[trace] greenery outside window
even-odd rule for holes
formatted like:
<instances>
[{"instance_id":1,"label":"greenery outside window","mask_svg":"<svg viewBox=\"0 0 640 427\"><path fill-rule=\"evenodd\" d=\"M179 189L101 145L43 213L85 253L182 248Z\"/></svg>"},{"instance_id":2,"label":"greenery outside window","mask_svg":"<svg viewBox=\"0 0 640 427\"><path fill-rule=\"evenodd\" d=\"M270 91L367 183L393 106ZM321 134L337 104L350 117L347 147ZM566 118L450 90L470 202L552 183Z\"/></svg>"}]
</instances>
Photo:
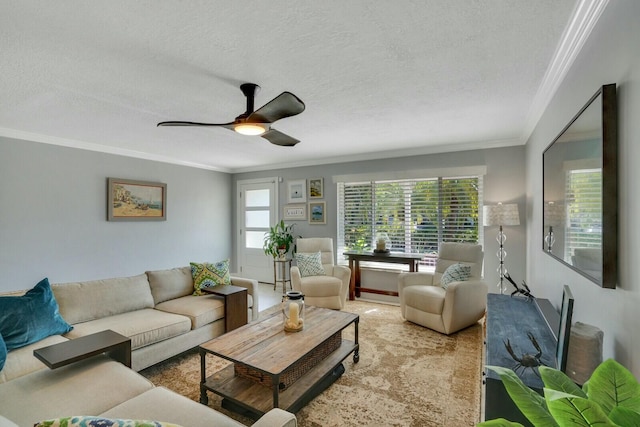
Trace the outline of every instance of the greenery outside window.
<instances>
[{"instance_id":1,"label":"greenery outside window","mask_svg":"<svg viewBox=\"0 0 640 427\"><path fill-rule=\"evenodd\" d=\"M338 182L338 260L344 262L343 252L349 250L371 251L374 247L374 239L377 233L386 233L390 238L392 252L426 254L420 265L433 266L441 242L461 242L476 243L482 240L482 230L480 216L482 201L482 176L469 176L467 177L440 177L425 179L411 179L356 182ZM390 264L384 264L384 268L390 268Z\"/></svg>"}]
</instances>

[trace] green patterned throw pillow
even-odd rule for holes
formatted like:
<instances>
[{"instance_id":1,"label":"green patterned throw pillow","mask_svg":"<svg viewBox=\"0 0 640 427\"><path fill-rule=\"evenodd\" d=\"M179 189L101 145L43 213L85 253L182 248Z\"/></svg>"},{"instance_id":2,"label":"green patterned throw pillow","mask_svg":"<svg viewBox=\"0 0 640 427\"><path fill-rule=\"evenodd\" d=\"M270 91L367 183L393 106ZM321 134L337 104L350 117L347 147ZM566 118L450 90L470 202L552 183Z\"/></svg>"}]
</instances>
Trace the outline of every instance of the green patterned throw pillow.
<instances>
[{"instance_id":1,"label":"green patterned throw pillow","mask_svg":"<svg viewBox=\"0 0 640 427\"><path fill-rule=\"evenodd\" d=\"M453 264L448 267L443 274L440 284L442 288L447 289L448 285L453 282L458 281L465 281L469 279L471 275L471 266L459 263L457 264Z\"/></svg>"},{"instance_id":2,"label":"green patterned throw pillow","mask_svg":"<svg viewBox=\"0 0 640 427\"><path fill-rule=\"evenodd\" d=\"M193 295L202 295L201 288L212 287L222 285L230 285L231 283L229 268L229 259L214 263L190 263L194 287L194 291Z\"/></svg>"},{"instance_id":3,"label":"green patterned throw pillow","mask_svg":"<svg viewBox=\"0 0 640 427\"><path fill-rule=\"evenodd\" d=\"M120 427L181 427L178 425L164 422L141 420L117 419L110 419L93 416L70 416L72 417L67 417L42 421L34 425L34 427Z\"/></svg>"},{"instance_id":4,"label":"green patterned throw pillow","mask_svg":"<svg viewBox=\"0 0 640 427\"><path fill-rule=\"evenodd\" d=\"M296 253L295 258L302 277L325 275L325 272L321 260L321 252L314 253Z\"/></svg>"}]
</instances>

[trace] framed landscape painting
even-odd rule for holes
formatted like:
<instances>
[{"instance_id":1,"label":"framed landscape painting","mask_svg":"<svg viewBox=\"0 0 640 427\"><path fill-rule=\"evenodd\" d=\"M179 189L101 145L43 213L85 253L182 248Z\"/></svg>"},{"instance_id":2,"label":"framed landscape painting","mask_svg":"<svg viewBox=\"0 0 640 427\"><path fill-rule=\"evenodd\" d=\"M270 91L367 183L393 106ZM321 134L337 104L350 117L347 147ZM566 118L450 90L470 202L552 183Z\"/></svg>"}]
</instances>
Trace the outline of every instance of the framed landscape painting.
<instances>
[{"instance_id":1,"label":"framed landscape painting","mask_svg":"<svg viewBox=\"0 0 640 427\"><path fill-rule=\"evenodd\" d=\"M322 202L309 202L309 224L326 224L326 205L324 201Z\"/></svg>"},{"instance_id":2,"label":"framed landscape painting","mask_svg":"<svg viewBox=\"0 0 640 427\"><path fill-rule=\"evenodd\" d=\"M323 178L313 178L309 180L309 198L311 199L315 198L320 199L324 197L323 186Z\"/></svg>"},{"instance_id":3,"label":"framed landscape painting","mask_svg":"<svg viewBox=\"0 0 640 427\"><path fill-rule=\"evenodd\" d=\"M167 186L163 183L152 182L112 178L107 178L107 221L166 221L166 200Z\"/></svg>"}]
</instances>

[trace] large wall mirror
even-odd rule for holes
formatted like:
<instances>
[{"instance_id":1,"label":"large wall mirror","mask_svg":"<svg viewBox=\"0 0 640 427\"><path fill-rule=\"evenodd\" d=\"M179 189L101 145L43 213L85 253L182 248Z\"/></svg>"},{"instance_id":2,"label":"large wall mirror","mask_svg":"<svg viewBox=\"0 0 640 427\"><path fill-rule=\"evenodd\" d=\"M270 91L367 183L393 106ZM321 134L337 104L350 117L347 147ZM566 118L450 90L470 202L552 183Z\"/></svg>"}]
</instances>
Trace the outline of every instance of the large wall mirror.
<instances>
[{"instance_id":1,"label":"large wall mirror","mask_svg":"<svg viewBox=\"0 0 640 427\"><path fill-rule=\"evenodd\" d=\"M543 154L543 251L604 288L615 288L617 279L617 108L615 84L602 86L546 149Z\"/></svg>"}]
</instances>

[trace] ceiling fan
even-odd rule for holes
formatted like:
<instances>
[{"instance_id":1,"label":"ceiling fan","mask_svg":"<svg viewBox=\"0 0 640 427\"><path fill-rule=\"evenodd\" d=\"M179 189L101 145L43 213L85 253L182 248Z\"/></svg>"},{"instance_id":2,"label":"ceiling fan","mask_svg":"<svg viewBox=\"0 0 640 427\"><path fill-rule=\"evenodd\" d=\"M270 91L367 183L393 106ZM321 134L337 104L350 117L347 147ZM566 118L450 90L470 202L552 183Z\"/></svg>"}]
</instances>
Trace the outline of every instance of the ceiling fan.
<instances>
[{"instance_id":1,"label":"ceiling fan","mask_svg":"<svg viewBox=\"0 0 640 427\"><path fill-rule=\"evenodd\" d=\"M239 87L247 99L247 108L245 112L236 117L234 121L227 123L206 123L182 121L167 121L158 123L157 126L198 126L223 127L245 135L259 135L266 139L273 144L284 146L293 146L301 141L271 128L271 125L278 120L299 114L304 111L305 105L298 97L289 92L285 91L254 112L254 98L260 88L256 83L244 83Z\"/></svg>"}]
</instances>

